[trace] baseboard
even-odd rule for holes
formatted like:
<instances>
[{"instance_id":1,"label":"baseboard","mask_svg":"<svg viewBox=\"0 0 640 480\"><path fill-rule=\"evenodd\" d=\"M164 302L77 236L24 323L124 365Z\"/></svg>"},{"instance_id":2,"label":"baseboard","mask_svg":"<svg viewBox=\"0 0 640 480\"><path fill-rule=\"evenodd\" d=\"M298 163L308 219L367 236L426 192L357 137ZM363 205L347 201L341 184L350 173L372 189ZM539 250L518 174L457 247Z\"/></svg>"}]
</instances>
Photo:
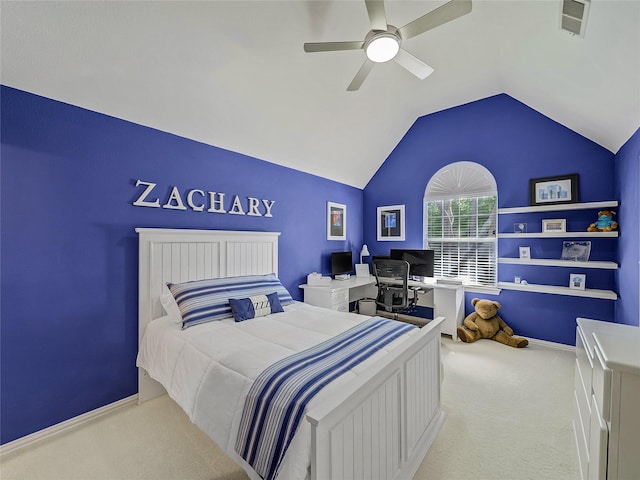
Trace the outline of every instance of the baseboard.
<instances>
[{"instance_id":1,"label":"baseboard","mask_svg":"<svg viewBox=\"0 0 640 480\"><path fill-rule=\"evenodd\" d=\"M530 344L536 344L542 346L573 352L575 352L575 346L568 345L560 343L531 338L528 338Z\"/></svg>"},{"instance_id":2,"label":"baseboard","mask_svg":"<svg viewBox=\"0 0 640 480\"><path fill-rule=\"evenodd\" d=\"M0 459L9 454L26 447L81 426L100 417L130 405L137 403L137 394L131 396L75 417L47 428L12 441L0 446Z\"/></svg>"}]
</instances>

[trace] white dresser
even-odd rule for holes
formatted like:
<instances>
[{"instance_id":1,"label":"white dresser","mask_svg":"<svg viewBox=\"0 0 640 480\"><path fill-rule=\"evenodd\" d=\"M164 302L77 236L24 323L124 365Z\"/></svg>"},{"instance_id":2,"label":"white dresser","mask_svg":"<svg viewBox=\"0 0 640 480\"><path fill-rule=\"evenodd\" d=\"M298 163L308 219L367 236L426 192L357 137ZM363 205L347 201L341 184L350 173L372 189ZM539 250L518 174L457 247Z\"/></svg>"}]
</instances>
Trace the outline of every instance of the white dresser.
<instances>
[{"instance_id":1,"label":"white dresser","mask_svg":"<svg viewBox=\"0 0 640 480\"><path fill-rule=\"evenodd\" d=\"M582 480L640 480L640 328L588 319L577 318L574 414L573 421Z\"/></svg>"}]
</instances>

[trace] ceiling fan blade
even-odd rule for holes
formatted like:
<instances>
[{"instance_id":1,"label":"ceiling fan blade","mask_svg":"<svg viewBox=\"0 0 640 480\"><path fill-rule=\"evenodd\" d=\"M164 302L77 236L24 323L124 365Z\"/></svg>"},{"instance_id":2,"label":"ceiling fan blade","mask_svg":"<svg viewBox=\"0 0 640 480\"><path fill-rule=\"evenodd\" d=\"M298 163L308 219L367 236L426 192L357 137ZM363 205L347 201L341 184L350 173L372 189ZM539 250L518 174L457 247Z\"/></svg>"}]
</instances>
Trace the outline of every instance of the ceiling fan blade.
<instances>
[{"instance_id":1,"label":"ceiling fan blade","mask_svg":"<svg viewBox=\"0 0 640 480\"><path fill-rule=\"evenodd\" d=\"M345 42L331 42L309 43L304 43L304 51L309 53L314 52L336 51L347 50L352 50L359 49L363 48L364 42L362 41L349 41Z\"/></svg>"},{"instance_id":2,"label":"ceiling fan blade","mask_svg":"<svg viewBox=\"0 0 640 480\"><path fill-rule=\"evenodd\" d=\"M367 59L358 72L348 87L346 91L354 91L358 90L364 81L375 65L375 63Z\"/></svg>"},{"instance_id":3,"label":"ceiling fan blade","mask_svg":"<svg viewBox=\"0 0 640 480\"><path fill-rule=\"evenodd\" d=\"M402 27L397 31L403 40L416 36L434 28L471 12L472 8L472 0L452 0L436 9L422 16Z\"/></svg>"},{"instance_id":4,"label":"ceiling fan blade","mask_svg":"<svg viewBox=\"0 0 640 480\"><path fill-rule=\"evenodd\" d=\"M369 17L372 30L380 30L384 31L388 29L385 10L384 5L384 1L380 0L365 0L367 10Z\"/></svg>"},{"instance_id":5,"label":"ceiling fan blade","mask_svg":"<svg viewBox=\"0 0 640 480\"><path fill-rule=\"evenodd\" d=\"M429 76L434 72L433 68L408 52L401 48L394 58L395 62L402 66L417 77L422 80Z\"/></svg>"}]
</instances>

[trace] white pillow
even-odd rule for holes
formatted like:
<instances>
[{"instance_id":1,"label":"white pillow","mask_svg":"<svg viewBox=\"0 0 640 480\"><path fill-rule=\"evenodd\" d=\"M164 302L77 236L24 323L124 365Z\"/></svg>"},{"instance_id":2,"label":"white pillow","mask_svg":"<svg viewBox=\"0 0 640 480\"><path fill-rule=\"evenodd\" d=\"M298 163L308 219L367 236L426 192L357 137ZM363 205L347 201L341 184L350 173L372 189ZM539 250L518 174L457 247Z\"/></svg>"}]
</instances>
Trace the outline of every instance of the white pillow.
<instances>
[{"instance_id":1,"label":"white pillow","mask_svg":"<svg viewBox=\"0 0 640 480\"><path fill-rule=\"evenodd\" d=\"M181 323L183 320L178 306L176 302L174 297L166 285L163 285L163 292L160 297L160 301L171 322Z\"/></svg>"}]
</instances>

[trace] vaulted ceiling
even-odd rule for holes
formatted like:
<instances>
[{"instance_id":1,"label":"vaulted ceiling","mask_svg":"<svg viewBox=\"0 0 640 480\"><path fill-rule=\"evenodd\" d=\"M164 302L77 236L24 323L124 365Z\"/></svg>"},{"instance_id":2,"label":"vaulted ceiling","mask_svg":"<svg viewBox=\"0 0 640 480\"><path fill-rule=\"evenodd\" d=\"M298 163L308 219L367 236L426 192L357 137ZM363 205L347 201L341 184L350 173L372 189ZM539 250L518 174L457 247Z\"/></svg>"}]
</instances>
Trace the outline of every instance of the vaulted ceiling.
<instances>
[{"instance_id":1,"label":"vaulted ceiling","mask_svg":"<svg viewBox=\"0 0 640 480\"><path fill-rule=\"evenodd\" d=\"M364 1L225 1L195 2L1 1L1 80L2 84L362 188L419 116L504 92L614 152L640 127L640 0L592 0L583 37L573 36L560 29L561 0L474 0L471 13L404 42L402 47L435 68L435 73L421 81L393 62L376 66L358 92L345 91L366 57L363 50L308 54L303 51L303 42L362 40L370 28ZM386 2L387 22L399 27L445 3L441 1L390 1Z\"/></svg>"}]
</instances>

